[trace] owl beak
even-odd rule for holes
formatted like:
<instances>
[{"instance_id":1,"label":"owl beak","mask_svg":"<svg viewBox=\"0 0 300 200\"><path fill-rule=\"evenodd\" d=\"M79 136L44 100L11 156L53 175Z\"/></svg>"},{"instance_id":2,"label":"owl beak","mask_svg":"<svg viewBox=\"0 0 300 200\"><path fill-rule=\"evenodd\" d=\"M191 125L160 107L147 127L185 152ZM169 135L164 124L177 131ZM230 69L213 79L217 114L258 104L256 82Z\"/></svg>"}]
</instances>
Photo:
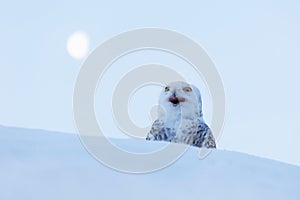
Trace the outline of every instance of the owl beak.
<instances>
[{"instance_id":1,"label":"owl beak","mask_svg":"<svg viewBox=\"0 0 300 200\"><path fill-rule=\"evenodd\" d=\"M173 105L176 105L180 103L180 102L184 102L186 100L182 97L176 96L176 94L174 94L169 98L169 102L173 103Z\"/></svg>"},{"instance_id":2,"label":"owl beak","mask_svg":"<svg viewBox=\"0 0 300 200\"><path fill-rule=\"evenodd\" d=\"M177 97L172 96L169 98L169 102L173 103L175 105L179 104L179 101Z\"/></svg>"}]
</instances>

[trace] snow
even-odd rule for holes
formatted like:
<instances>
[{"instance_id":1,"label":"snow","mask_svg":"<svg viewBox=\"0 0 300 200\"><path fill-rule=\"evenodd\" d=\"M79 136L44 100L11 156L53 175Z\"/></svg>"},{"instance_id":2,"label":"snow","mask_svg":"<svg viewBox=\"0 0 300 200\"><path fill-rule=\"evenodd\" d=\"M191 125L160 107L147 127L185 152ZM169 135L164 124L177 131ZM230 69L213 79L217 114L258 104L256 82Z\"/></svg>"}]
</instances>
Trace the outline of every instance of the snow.
<instances>
[{"instance_id":1,"label":"snow","mask_svg":"<svg viewBox=\"0 0 300 200\"><path fill-rule=\"evenodd\" d=\"M91 200L102 199L192 199L272 199L300 199L300 167L236 152L221 150L215 150L207 158L200 160L197 156L200 151L196 148L191 148L176 162L172 165L156 172L145 174L129 174L116 171L104 166L92 157L85 149L77 135L46 131L4 127L0 127L0 200L13 200L18 199L27 200L70 199L74 200L81 199ZM129 139L116 140L112 141L124 146L137 147L134 149L148 149L159 147L166 143L153 142Z\"/></svg>"}]
</instances>

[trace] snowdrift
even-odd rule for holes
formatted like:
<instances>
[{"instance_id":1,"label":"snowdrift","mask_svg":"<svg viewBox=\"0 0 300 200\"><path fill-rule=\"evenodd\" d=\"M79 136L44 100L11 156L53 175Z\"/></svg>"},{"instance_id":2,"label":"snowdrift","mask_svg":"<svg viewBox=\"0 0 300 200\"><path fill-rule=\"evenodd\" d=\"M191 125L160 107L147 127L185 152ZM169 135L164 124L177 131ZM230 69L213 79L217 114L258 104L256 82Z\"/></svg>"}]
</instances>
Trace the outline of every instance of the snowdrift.
<instances>
[{"instance_id":1,"label":"snowdrift","mask_svg":"<svg viewBox=\"0 0 300 200\"><path fill-rule=\"evenodd\" d=\"M300 167L239 153L222 150L215 150L206 158L201 160L197 157L199 150L195 148L191 148L176 162L172 165L156 172L145 174L131 174L121 173L104 166L96 160L86 151L77 135L45 131L4 127L0 127L0 199L5 200L49 200L64 200L69 199L73 200L82 199L86 200L113 199L140 199L144 200L151 199L203 199L207 200L212 199L270 199L274 200L279 199L300 199ZM116 140L112 141L126 146L149 149L159 147L163 143L128 139Z\"/></svg>"}]
</instances>

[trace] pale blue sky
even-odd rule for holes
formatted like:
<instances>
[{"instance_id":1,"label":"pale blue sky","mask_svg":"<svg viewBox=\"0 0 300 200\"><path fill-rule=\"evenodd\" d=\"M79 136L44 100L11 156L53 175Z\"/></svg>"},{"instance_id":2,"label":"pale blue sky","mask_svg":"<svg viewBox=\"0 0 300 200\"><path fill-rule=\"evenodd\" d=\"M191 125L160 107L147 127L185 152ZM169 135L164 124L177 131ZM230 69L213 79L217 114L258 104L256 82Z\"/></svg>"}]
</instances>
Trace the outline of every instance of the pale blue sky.
<instances>
[{"instance_id":1,"label":"pale blue sky","mask_svg":"<svg viewBox=\"0 0 300 200\"><path fill-rule=\"evenodd\" d=\"M74 84L82 61L77 61L70 57L66 50L66 42L69 35L78 30L84 31L89 35L92 49L107 39L121 32L128 30L145 27L156 27L172 29L188 36L200 44L204 48L215 63L223 80L227 99L227 108L225 125L219 146L222 148L244 152L300 165L300 130L299 125L300 101L299 86L300 62L299 58L300 46L300 2L296 0L278 1L188 1L177 3L173 1L153 1L149 2L135 1L125 1L121 2L113 1L50 1L46 2L34 1L10 1L2 2L0 13L1 30L0 35L0 89L1 93L0 108L0 125L47 129L68 132L75 132L72 109L72 96Z\"/></svg>"}]
</instances>

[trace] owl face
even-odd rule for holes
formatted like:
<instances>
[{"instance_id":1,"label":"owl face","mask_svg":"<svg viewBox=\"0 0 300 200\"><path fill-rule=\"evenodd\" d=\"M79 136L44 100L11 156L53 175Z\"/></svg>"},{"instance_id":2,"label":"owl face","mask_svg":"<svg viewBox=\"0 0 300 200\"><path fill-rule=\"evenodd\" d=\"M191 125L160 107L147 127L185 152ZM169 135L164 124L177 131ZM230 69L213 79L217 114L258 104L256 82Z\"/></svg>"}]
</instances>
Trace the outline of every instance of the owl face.
<instances>
[{"instance_id":1,"label":"owl face","mask_svg":"<svg viewBox=\"0 0 300 200\"><path fill-rule=\"evenodd\" d=\"M175 114L179 112L183 114L184 115L192 115L197 112L200 112L202 107L200 92L199 91L196 87L185 82L173 82L165 86L165 87L161 93L159 101L159 105L163 107L165 111L171 115L171 114Z\"/></svg>"}]
</instances>

